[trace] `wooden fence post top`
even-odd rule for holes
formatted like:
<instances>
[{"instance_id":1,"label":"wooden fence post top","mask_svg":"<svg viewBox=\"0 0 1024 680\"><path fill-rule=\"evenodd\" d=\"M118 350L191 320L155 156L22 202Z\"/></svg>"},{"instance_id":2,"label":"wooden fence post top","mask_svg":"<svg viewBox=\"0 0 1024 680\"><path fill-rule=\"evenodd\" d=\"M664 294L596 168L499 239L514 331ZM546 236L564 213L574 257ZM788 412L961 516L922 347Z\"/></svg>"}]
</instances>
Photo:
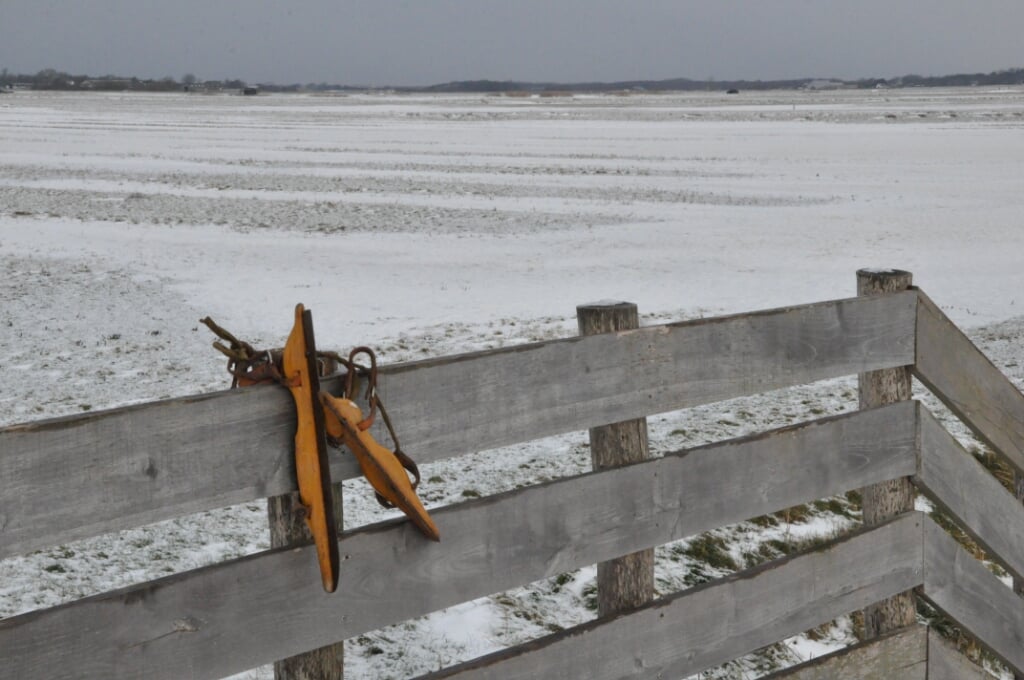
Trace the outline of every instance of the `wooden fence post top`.
<instances>
[{"instance_id":1,"label":"wooden fence post top","mask_svg":"<svg viewBox=\"0 0 1024 680\"><path fill-rule=\"evenodd\" d=\"M588 335L634 329L639 328L639 319L638 306L632 302L606 300L577 306L577 318L580 335Z\"/></svg>"},{"instance_id":2,"label":"wooden fence post top","mask_svg":"<svg viewBox=\"0 0 1024 680\"><path fill-rule=\"evenodd\" d=\"M858 295L864 296L905 290L912 285L912 273L904 270L877 268L863 268L856 271Z\"/></svg>"},{"instance_id":3,"label":"wooden fence post top","mask_svg":"<svg viewBox=\"0 0 1024 680\"><path fill-rule=\"evenodd\" d=\"M599 301L577 305L577 310L598 309L605 310L603 309L618 307L626 307L634 309L637 309L637 305L634 303L626 301L614 300L601 300Z\"/></svg>"}]
</instances>

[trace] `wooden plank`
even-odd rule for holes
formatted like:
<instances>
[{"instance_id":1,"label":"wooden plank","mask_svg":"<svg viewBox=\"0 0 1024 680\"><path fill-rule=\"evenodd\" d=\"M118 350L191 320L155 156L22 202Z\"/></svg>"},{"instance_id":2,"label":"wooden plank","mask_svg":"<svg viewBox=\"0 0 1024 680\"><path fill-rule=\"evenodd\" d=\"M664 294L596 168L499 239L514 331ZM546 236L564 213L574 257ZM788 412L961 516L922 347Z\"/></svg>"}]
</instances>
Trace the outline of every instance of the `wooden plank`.
<instances>
[{"instance_id":1,"label":"wooden plank","mask_svg":"<svg viewBox=\"0 0 1024 680\"><path fill-rule=\"evenodd\" d=\"M906 628L894 631L873 639L808 661L793 667L764 676L762 680L931 680L927 674L928 658L928 627L916 624Z\"/></svg>"},{"instance_id":2,"label":"wooden plank","mask_svg":"<svg viewBox=\"0 0 1024 680\"><path fill-rule=\"evenodd\" d=\"M933 629L928 629L928 680L991 680L996 677L990 674L958 651L951 642L943 638L941 634Z\"/></svg>"},{"instance_id":3,"label":"wooden plank","mask_svg":"<svg viewBox=\"0 0 1024 680\"><path fill-rule=\"evenodd\" d=\"M968 534L993 558L1013 574L1024 577L1024 507L972 456L964 449L926 409L922 408L920 421L921 435L921 458L919 471L914 482L942 509L955 519Z\"/></svg>"},{"instance_id":4,"label":"wooden plank","mask_svg":"<svg viewBox=\"0 0 1024 680\"><path fill-rule=\"evenodd\" d=\"M1024 670L1024 602L983 565L964 550L940 527L929 519L925 519L924 554L925 574L923 594L933 605L969 632L983 645L1018 673Z\"/></svg>"},{"instance_id":5,"label":"wooden plank","mask_svg":"<svg viewBox=\"0 0 1024 680\"><path fill-rule=\"evenodd\" d=\"M1024 396L958 328L941 311L928 297L919 291L917 334L917 358L914 374L983 441L1006 458L1018 471L1024 472Z\"/></svg>"},{"instance_id":6,"label":"wooden plank","mask_svg":"<svg viewBox=\"0 0 1024 680\"><path fill-rule=\"evenodd\" d=\"M863 531L808 554L774 562L657 601L628 615L599 620L427 676L422 679L458 678L462 680L524 680L536 678L678 678L693 674L803 631L868 604L920 584L922 576L921 536L923 516L915 512Z\"/></svg>"},{"instance_id":7,"label":"wooden plank","mask_svg":"<svg viewBox=\"0 0 1024 680\"><path fill-rule=\"evenodd\" d=\"M269 387L254 388L151 403L133 407L12 427L0 432L0 558L54 544L266 496L280 495L295 490L293 453L294 407L286 390Z\"/></svg>"},{"instance_id":8,"label":"wooden plank","mask_svg":"<svg viewBox=\"0 0 1024 680\"><path fill-rule=\"evenodd\" d=\"M911 292L877 298L847 300L641 329L624 333L568 339L387 367L382 372L380 389L408 453L421 463L741 395L913 362L915 296ZM0 558L80 538L295 490L292 451L294 408L286 391L271 385L172 400L0 429ZM332 453L332 479L340 480L360 474L350 454ZM337 378L324 380L325 389L337 394L342 386Z\"/></svg>"},{"instance_id":9,"label":"wooden plank","mask_svg":"<svg viewBox=\"0 0 1024 680\"><path fill-rule=\"evenodd\" d=\"M220 677L462 602L730 523L884 479L911 474L916 466L916 406L902 403L702 448L607 471L583 475L436 510L434 516L445 542L427 542L409 522L400 519L346 534L339 540L343 566L337 595L323 593L312 547L266 552L0 622L0 657L13 677L79 677L84 659L92 659L85 675L103 677Z\"/></svg>"}]
</instances>

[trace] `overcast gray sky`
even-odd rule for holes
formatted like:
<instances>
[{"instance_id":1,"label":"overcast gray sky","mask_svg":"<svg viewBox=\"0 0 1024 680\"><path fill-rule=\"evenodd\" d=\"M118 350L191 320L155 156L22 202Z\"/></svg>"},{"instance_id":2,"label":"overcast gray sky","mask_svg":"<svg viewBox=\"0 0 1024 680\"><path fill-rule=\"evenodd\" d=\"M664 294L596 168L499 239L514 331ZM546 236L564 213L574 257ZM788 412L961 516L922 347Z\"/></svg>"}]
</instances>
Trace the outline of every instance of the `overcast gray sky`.
<instances>
[{"instance_id":1,"label":"overcast gray sky","mask_svg":"<svg viewBox=\"0 0 1024 680\"><path fill-rule=\"evenodd\" d=\"M1024 0L549 0L0 0L0 67L16 73L34 73L46 67L74 73L180 77L189 72L203 79L239 78L250 82L418 85L468 79L567 81L688 78L761 79L835 76L845 78L986 71L1024 65Z\"/></svg>"}]
</instances>

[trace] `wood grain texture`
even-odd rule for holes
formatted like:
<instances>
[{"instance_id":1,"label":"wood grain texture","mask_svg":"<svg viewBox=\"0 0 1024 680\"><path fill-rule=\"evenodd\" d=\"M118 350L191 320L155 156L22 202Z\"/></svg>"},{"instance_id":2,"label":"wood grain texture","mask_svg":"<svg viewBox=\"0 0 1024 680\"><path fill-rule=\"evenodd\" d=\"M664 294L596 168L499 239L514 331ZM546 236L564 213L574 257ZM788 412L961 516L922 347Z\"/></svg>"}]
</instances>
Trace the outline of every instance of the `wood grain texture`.
<instances>
[{"instance_id":1,"label":"wood grain texture","mask_svg":"<svg viewBox=\"0 0 1024 680\"><path fill-rule=\"evenodd\" d=\"M943 638L941 634L933 629L928 629L928 680L994 680L996 676L990 674L958 651L951 642Z\"/></svg>"},{"instance_id":2,"label":"wood grain texture","mask_svg":"<svg viewBox=\"0 0 1024 680\"><path fill-rule=\"evenodd\" d=\"M334 644L326 646L281 660L274 663L274 680L342 680L344 676L344 642L339 642Z\"/></svg>"},{"instance_id":3,"label":"wood grain texture","mask_svg":"<svg viewBox=\"0 0 1024 680\"><path fill-rule=\"evenodd\" d=\"M421 463L732 397L914 362L914 293L847 300L534 344L388 367L382 371L380 390L408 454ZM76 539L295 490L292 451L294 408L286 390L273 385L178 399L0 429L0 558ZM338 481L361 474L350 455L333 452L331 478ZM333 394L340 393L340 380L328 378L322 384Z\"/></svg>"},{"instance_id":4,"label":"wood grain texture","mask_svg":"<svg viewBox=\"0 0 1024 680\"><path fill-rule=\"evenodd\" d=\"M913 373L983 441L1006 458L1019 471L1024 472L1024 396L958 328L941 311L927 296L919 292L917 335L917 361Z\"/></svg>"},{"instance_id":5,"label":"wood grain texture","mask_svg":"<svg viewBox=\"0 0 1024 680\"><path fill-rule=\"evenodd\" d=\"M462 602L649 547L884 479L912 474L916 465L916 405L910 402L851 414L511 492L436 510L435 519L446 539L442 544L426 541L409 521L397 520L343 535L339 543L342 565L338 595L325 595L320 584L314 551L309 547L270 551L0 622L0 655L13 677L146 677L150 678L221 677ZM811 580L792 584L784 596L807 599ZM871 560L890 568L883 553Z\"/></svg>"},{"instance_id":6,"label":"wood grain texture","mask_svg":"<svg viewBox=\"0 0 1024 680\"><path fill-rule=\"evenodd\" d=\"M647 549L597 564L597 588L598 616L605 616L636 607L654 599L654 549ZM593 470L602 470L649 459L647 423L645 417L592 428L588 431ZM639 314L637 306L631 302L577 306L577 317L580 336L639 329Z\"/></svg>"},{"instance_id":7,"label":"wood grain texture","mask_svg":"<svg viewBox=\"0 0 1024 680\"><path fill-rule=\"evenodd\" d=\"M888 633L876 638L808 661L788 669L765 676L760 680L931 680L928 674L928 629L924 625L915 625Z\"/></svg>"},{"instance_id":8,"label":"wood grain texture","mask_svg":"<svg viewBox=\"0 0 1024 680\"><path fill-rule=\"evenodd\" d=\"M922 408L920 424L921 430L921 463L915 482L933 502L953 518L986 552L990 558L1000 563L1013 575L1024 576L1024 508L1017 499L1005 489L999 481L964 449L927 410Z\"/></svg>"},{"instance_id":9,"label":"wood grain texture","mask_svg":"<svg viewBox=\"0 0 1024 680\"><path fill-rule=\"evenodd\" d=\"M911 514L850 536L808 554L774 562L657 601L630 614L603 619L433 674L423 679L458 678L462 680L522 680L544 678L616 679L621 678L681 678L724 662L921 583L922 577L921 530L923 515Z\"/></svg>"},{"instance_id":10,"label":"wood grain texture","mask_svg":"<svg viewBox=\"0 0 1024 680\"><path fill-rule=\"evenodd\" d=\"M295 490L293 440L295 427L294 404L285 388L256 386L250 388L145 404L116 410L34 423L0 430L0 557L116 530Z\"/></svg>"},{"instance_id":11,"label":"wood grain texture","mask_svg":"<svg viewBox=\"0 0 1024 680\"><path fill-rule=\"evenodd\" d=\"M914 509L914 487L909 478L899 478L872 485L861 490L864 525L871 526ZM858 377L859 408L871 408L910 399L912 395L912 378L909 366L860 373ZM906 592L882 602L871 604L863 613L864 635L867 639L912 625L916 619L916 609L913 592ZM906 290L912 285L912 274L899 270L859 270L857 274L857 290L859 296L878 296Z\"/></svg>"},{"instance_id":12,"label":"wood grain texture","mask_svg":"<svg viewBox=\"0 0 1024 680\"><path fill-rule=\"evenodd\" d=\"M925 576L923 596L936 607L972 635L983 645L1018 673L1024 670L1024 602L982 564L963 549L940 527L927 518L924 524L924 546Z\"/></svg>"}]
</instances>

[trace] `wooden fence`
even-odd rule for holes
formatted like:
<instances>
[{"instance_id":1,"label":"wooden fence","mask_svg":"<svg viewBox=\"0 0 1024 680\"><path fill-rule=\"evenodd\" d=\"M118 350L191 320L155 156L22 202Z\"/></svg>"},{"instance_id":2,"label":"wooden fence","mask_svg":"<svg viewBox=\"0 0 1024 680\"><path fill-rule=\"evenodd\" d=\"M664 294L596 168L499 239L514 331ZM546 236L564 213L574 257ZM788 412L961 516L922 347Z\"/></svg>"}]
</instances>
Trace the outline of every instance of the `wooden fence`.
<instances>
[{"instance_id":1,"label":"wooden fence","mask_svg":"<svg viewBox=\"0 0 1024 680\"><path fill-rule=\"evenodd\" d=\"M0 664L5 678L216 678L303 653L449 606L816 499L907 477L1013 576L1024 579L1024 506L956 442L921 403L910 399L434 509L443 542L424 541L404 519L358 528L340 534L341 576L336 595L323 593L312 546L274 549L0 621ZM420 463L834 377L911 367L914 374L1017 471L1024 471L1024 397L919 289L753 313L598 334L391 366L381 373L381 391L405 443ZM848 535L826 546L623 610L529 643L436 672L429 678L557 678L683 677L913 589L1018 672L1024 672L1024 602L926 515L911 510ZM0 430L0 558L200 511L295 491L292 457L293 405L286 390L256 387L18 425ZM912 626L771 677L776 678L981 678L981 672L929 631ZM349 455L331 460L335 481L359 474ZM337 378L323 382L337 392Z\"/></svg>"}]
</instances>

